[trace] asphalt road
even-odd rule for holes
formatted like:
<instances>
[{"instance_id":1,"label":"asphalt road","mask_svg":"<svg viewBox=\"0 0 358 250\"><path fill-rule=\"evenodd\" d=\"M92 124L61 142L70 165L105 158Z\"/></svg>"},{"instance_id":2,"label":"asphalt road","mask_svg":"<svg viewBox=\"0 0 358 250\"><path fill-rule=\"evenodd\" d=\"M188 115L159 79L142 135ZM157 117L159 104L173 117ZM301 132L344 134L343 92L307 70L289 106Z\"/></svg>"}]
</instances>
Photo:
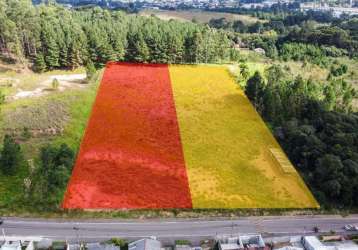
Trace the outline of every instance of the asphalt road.
<instances>
[{"instance_id":1,"label":"asphalt road","mask_svg":"<svg viewBox=\"0 0 358 250\"><path fill-rule=\"evenodd\" d=\"M87 242L117 237L133 239L152 236L156 236L161 240L170 242L176 239L188 239L197 242L204 238L213 237L217 234L248 233L259 233L269 236L289 235L312 234L315 226L319 227L321 232L328 232L332 230L336 232L344 232L343 226L347 224L358 224L358 215L353 215L348 217L334 216L300 216L292 217L282 216L260 217L249 217L230 220L169 220L135 220L131 221L107 220L75 221L63 220L28 219L14 218L4 218L4 222L0 227L0 229L4 229L6 236L33 236L65 240L74 241L79 239Z\"/></svg>"}]
</instances>

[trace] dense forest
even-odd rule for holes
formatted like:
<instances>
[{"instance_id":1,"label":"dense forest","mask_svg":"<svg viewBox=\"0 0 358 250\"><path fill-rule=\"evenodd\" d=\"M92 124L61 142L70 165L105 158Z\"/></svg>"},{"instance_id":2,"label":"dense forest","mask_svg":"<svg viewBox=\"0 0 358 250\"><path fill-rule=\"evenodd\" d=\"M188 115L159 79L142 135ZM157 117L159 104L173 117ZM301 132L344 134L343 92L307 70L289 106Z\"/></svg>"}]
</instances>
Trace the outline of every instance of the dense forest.
<instances>
[{"instance_id":1,"label":"dense forest","mask_svg":"<svg viewBox=\"0 0 358 250\"><path fill-rule=\"evenodd\" d=\"M235 58L236 54L226 32L191 23L182 23L174 21L166 22L153 17L149 18L126 14L122 12L105 10L98 7L79 10L70 10L55 4L33 6L30 0L8 0L0 2L0 53L11 59L22 61L28 60L33 63L35 70L40 72L58 68L75 68L93 61L96 67L100 67L109 61L119 61L124 60L131 61L161 63L181 63L218 62Z\"/></svg>"}]
</instances>

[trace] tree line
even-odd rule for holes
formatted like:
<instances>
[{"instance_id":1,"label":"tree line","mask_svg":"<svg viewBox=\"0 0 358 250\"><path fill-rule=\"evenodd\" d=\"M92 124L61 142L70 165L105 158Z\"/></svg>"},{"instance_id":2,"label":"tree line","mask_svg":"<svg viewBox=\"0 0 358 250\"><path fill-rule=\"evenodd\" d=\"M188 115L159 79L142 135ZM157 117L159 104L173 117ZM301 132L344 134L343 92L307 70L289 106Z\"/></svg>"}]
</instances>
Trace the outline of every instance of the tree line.
<instances>
[{"instance_id":1,"label":"tree line","mask_svg":"<svg viewBox=\"0 0 358 250\"><path fill-rule=\"evenodd\" d=\"M233 59L237 56L232 47L232 43L228 36L227 32L214 29L207 26L191 23L182 23L175 21L162 21L155 17L143 17L135 15L129 15L120 11L105 10L98 7L85 9L71 10L55 4L43 4L35 6L28 0L8 0L0 2L0 52L2 56L22 62L28 60L33 63L35 70L40 72L57 68L73 68L93 62L97 68L109 61L119 61L124 60L142 62L165 63L197 63L201 62L212 63Z\"/></svg>"},{"instance_id":2,"label":"tree line","mask_svg":"<svg viewBox=\"0 0 358 250\"><path fill-rule=\"evenodd\" d=\"M233 33L231 36L234 42L238 43L250 48L264 48L267 56L274 59L279 58L285 60L291 59L296 60L307 60L313 63L324 67L328 66L327 61L327 57L332 57L347 56L354 58L358 58L358 18L345 16L339 19L335 18L329 13L317 13L309 12L307 13L292 13L285 16L275 16L271 18L266 22L259 21L249 24L245 23L240 20L230 21L224 18L212 19L209 22L209 26L227 31Z\"/></svg>"},{"instance_id":3,"label":"tree line","mask_svg":"<svg viewBox=\"0 0 358 250\"><path fill-rule=\"evenodd\" d=\"M354 88L339 77L333 77L325 84L303 79L299 76L294 79L290 79L284 69L278 65L274 65L267 69L264 76L257 72L247 80L245 92L248 97L257 110L271 127L276 137L313 192L315 196L324 207L353 208L358 208L358 113L354 113L352 109L352 102L354 98L358 97L358 93ZM340 70L344 70L345 66L339 66ZM241 66L244 73L245 66Z\"/></svg>"}]
</instances>

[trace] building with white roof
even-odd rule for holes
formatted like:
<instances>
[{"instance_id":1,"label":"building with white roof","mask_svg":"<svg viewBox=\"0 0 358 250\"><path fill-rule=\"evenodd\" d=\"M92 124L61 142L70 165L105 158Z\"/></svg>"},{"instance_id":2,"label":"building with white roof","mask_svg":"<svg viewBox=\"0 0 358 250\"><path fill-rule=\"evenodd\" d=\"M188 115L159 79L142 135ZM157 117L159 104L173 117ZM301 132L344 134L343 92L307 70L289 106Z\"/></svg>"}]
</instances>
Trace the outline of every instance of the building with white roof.
<instances>
[{"instance_id":1,"label":"building with white roof","mask_svg":"<svg viewBox=\"0 0 358 250\"><path fill-rule=\"evenodd\" d=\"M21 245L21 241L7 241L1 246L0 250L20 250L22 249Z\"/></svg>"},{"instance_id":2,"label":"building with white roof","mask_svg":"<svg viewBox=\"0 0 358 250\"><path fill-rule=\"evenodd\" d=\"M154 238L146 238L148 239L143 239L132 242L128 244L128 250L161 250L161 242L157 240Z\"/></svg>"}]
</instances>

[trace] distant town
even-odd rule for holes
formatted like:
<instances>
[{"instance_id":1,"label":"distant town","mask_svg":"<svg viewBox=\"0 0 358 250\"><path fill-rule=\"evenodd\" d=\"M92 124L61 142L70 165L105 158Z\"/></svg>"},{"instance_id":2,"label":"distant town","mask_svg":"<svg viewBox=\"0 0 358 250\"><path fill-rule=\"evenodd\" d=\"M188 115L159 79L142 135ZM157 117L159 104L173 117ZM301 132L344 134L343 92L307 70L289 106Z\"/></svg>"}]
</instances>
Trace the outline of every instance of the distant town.
<instances>
[{"instance_id":1,"label":"distant town","mask_svg":"<svg viewBox=\"0 0 358 250\"><path fill-rule=\"evenodd\" d=\"M314 11L330 12L335 16L340 16L341 14L356 15L358 14L358 3L354 0L340 1L336 2L320 1L314 1L310 2L290 0L57 0L58 3L64 4L69 7L91 5L96 5L107 8L114 9L133 9L137 10L146 9L163 9L167 10L190 9L215 10L224 10L226 11L242 9L259 9L270 8L275 5L281 4L282 5L290 5L291 8L303 11L313 10ZM34 3L39 3L44 2L44 0L33 0Z\"/></svg>"}]
</instances>

